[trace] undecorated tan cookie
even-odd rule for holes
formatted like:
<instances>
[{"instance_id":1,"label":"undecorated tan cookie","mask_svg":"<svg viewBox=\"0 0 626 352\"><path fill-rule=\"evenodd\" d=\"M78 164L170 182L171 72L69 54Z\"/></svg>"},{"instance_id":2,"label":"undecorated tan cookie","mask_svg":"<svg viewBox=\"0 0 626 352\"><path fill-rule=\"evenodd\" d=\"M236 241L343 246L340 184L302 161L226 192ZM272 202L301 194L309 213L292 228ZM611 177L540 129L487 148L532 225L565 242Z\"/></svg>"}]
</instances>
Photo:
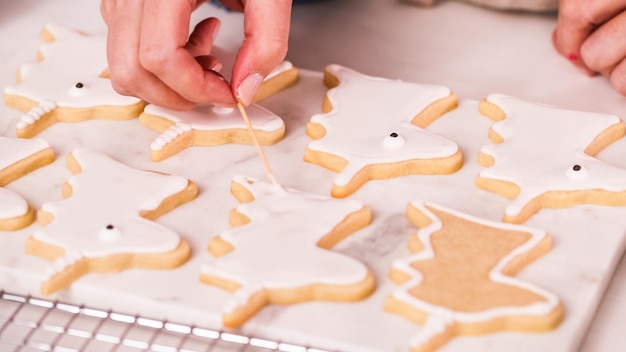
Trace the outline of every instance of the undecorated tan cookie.
<instances>
[{"instance_id":1,"label":"undecorated tan cookie","mask_svg":"<svg viewBox=\"0 0 626 352\"><path fill-rule=\"evenodd\" d=\"M325 71L324 82L330 89L325 98L322 109L324 114L314 115L307 127L307 135L316 140L309 144L304 156L305 161L317 164L339 173L334 182L331 193L335 197L345 197L356 191L369 180L390 178L412 174L450 174L462 167L463 157L457 144L425 129L432 122L457 106L456 96L448 88L411 83L367 76L338 65L329 65Z\"/></svg>"},{"instance_id":2,"label":"undecorated tan cookie","mask_svg":"<svg viewBox=\"0 0 626 352\"><path fill-rule=\"evenodd\" d=\"M534 332L546 331L555 328L562 320L563 308L557 296L536 286L512 277L521 269L551 249L551 238L543 231L521 226L490 221L464 214L431 203L413 202L407 206L407 218L420 229L418 233L410 238L409 248L413 256L394 262L390 275L392 281L402 285L386 299L385 310L402 316L415 323L423 325L410 343L412 351L433 351L458 335L481 335L503 330Z\"/></svg>"},{"instance_id":3,"label":"undecorated tan cookie","mask_svg":"<svg viewBox=\"0 0 626 352\"><path fill-rule=\"evenodd\" d=\"M242 325L268 304L292 304L311 300L354 301L367 297L375 288L374 277L365 265L350 257L331 250L334 245L370 223L371 215L370 210L357 201L333 199L281 188L273 184L237 176L232 183L232 193L242 204L232 211L230 221L234 228L212 239L209 244L209 250L216 258L202 268L201 281L234 292L233 297L223 311L223 324L227 327L236 327Z\"/></svg>"},{"instance_id":4,"label":"undecorated tan cookie","mask_svg":"<svg viewBox=\"0 0 626 352\"><path fill-rule=\"evenodd\" d=\"M3 187L13 181L26 175L35 170L51 163L55 160L55 156L54 152L47 142L38 139L30 140L0 137L0 187ZM9 231L18 230L31 224L35 220L34 211L30 205L20 196L4 188L0 188L0 231Z\"/></svg>"},{"instance_id":5,"label":"undecorated tan cookie","mask_svg":"<svg viewBox=\"0 0 626 352\"><path fill-rule=\"evenodd\" d=\"M131 268L156 269L172 269L186 262L190 255L190 245L173 231L153 221L160 216L195 198L198 190L196 184L182 177L133 169L99 153L78 148L68 156L68 168L75 174L62 187L63 201L44 203L38 214L38 222L44 227L27 240L26 252L55 262L44 275L41 287L42 294L49 294L69 286L86 273L112 273Z\"/></svg>"},{"instance_id":6,"label":"undecorated tan cookie","mask_svg":"<svg viewBox=\"0 0 626 352\"><path fill-rule=\"evenodd\" d=\"M89 36L56 24L49 24L43 29L41 37L45 44L41 46L38 56L39 63L23 65L18 72L16 85L5 88L4 95L6 105L26 112L17 123L17 136L27 138L34 136L57 122L80 122L93 119L124 120L137 118L146 104L138 98L120 95L114 91L107 76L106 36Z\"/></svg>"},{"instance_id":7,"label":"undecorated tan cookie","mask_svg":"<svg viewBox=\"0 0 626 352\"><path fill-rule=\"evenodd\" d=\"M580 204L593 204L615 206L626 206L626 170L594 157L598 153L617 140L623 137L626 132L626 124L616 116L604 114L571 110L527 102L513 97L495 94L480 102L480 112L495 121L489 132L489 137L493 144L482 146L478 161L487 169L482 170L475 181L479 188L493 191L513 201L505 208L504 222L523 223L540 209L555 208L567 208Z\"/></svg>"},{"instance_id":8,"label":"undecorated tan cookie","mask_svg":"<svg viewBox=\"0 0 626 352\"><path fill-rule=\"evenodd\" d=\"M161 133L151 145L151 161L161 161L191 146L211 146L231 143L244 144L253 144L252 138L238 109L212 106L201 106L189 111L174 111L149 104L140 116L140 121L144 126ZM251 104L246 110L257 139L261 145L271 145L281 140L285 133L285 126L282 119L270 111L256 104Z\"/></svg>"}]
</instances>

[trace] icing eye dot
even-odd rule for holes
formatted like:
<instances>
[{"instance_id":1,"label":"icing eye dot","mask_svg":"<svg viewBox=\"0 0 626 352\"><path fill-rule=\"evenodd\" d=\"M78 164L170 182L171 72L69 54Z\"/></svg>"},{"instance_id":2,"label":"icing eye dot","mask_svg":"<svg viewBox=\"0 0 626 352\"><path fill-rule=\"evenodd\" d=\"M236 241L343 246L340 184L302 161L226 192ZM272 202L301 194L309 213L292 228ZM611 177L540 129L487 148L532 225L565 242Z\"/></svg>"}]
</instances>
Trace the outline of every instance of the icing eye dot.
<instances>
[{"instance_id":1,"label":"icing eye dot","mask_svg":"<svg viewBox=\"0 0 626 352\"><path fill-rule=\"evenodd\" d=\"M121 237L122 234L119 228L111 224L108 224L98 232L98 238L103 241L112 241L117 239Z\"/></svg>"},{"instance_id":2,"label":"icing eye dot","mask_svg":"<svg viewBox=\"0 0 626 352\"><path fill-rule=\"evenodd\" d=\"M586 179L588 175L588 169L578 164L576 164L567 170L567 175L570 179L575 180L579 180Z\"/></svg>"},{"instance_id":3,"label":"icing eye dot","mask_svg":"<svg viewBox=\"0 0 626 352\"><path fill-rule=\"evenodd\" d=\"M71 96L80 97L85 96L89 94L89 91L88 86L81 82L77 82L70 88L69 93Z\"/></svg>"},{"instance_id":4,"label":"icing eye dot","mask_svg":"<svg viewBox=\"0 0 626 352\"><path fill-rule=\"evenodd\" d=\"M404 138L399 135L398 133L394 132L392 132L383 139L382 143L383 147L390 149L394 149L402 147L405 143L405 142Z\"/></svg>"}]
</instances>

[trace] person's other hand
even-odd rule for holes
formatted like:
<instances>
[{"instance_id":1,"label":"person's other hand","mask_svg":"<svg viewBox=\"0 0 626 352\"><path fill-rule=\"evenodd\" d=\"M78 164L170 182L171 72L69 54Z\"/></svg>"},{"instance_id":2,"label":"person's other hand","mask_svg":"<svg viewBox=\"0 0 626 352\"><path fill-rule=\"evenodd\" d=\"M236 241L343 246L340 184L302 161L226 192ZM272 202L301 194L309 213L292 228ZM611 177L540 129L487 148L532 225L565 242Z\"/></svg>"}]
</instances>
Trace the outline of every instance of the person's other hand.
<instances>
[{"instance_id":1,"label":"person's other hand","mask_svg":"<svg viewBox=\"0 0 626 352\"><path fill-rule=\"evenodd\" d=\"M626 95L626 0L561 0L559 10L557 26L553 34L553 42L556 50L588 75L599 73L609 78L612 85L619 93Z\"/></svg>"}]
</instances>

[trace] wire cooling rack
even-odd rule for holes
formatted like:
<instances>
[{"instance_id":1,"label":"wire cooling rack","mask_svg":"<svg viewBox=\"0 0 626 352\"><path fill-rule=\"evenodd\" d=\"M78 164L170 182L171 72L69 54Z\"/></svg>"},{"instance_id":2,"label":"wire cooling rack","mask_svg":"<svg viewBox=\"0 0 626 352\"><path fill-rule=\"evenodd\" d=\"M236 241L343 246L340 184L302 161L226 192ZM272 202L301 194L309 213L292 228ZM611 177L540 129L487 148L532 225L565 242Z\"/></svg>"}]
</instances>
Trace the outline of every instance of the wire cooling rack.
<instances>
[{"instance_id":1,"label":"wire cooling rack","mask_svg":"<svg viewBox=\"0 0 626 352\"><path fill-rule=\"evenodd\" d=\"M29 352L42 351L65 352L85 351L104 352L138 352L143 351L166 352L266 352L272 351L295 352L327 352L315 348L203 328L103 310L15 294L0 290L0 352Z\"/></svg>"}]
</instances>

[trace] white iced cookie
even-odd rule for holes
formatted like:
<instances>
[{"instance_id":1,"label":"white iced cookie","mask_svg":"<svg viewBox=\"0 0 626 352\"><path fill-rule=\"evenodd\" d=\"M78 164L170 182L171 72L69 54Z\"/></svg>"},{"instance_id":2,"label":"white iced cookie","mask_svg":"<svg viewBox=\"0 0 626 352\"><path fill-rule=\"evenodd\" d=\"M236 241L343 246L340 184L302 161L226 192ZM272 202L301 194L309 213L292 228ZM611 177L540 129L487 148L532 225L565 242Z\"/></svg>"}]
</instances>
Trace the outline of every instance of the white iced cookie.
<instances>
[{"instance_id":1,"label":"white iced cookie","mask_svg":"<svg viewBox=\"0 0 626 352\"><path fill-rule=\"evenodd\" d=\"M358 189L369 180L391 178L411 174L448 174L457 171L462 165L462 154L455 143L427 130L427 126L446 112L457 107L456 96L447 87L424 85L367 76L338 65L328 65L325 71L324 82L329 88L323 104L323 114L313 116L307 126L307 135L316 140L309 144L304 156L305 161L321 165L339 173L334 182L331 193L334 197L346 197Z\"/></svg>"},{"instance_id":2,"label":"white iced cookie","mask_svg":"<svg viewBox=\"0 0 626 352\"><path fill-rule=\"evenodd\" d=\"M231 193L242 203L231 214L231 225L237 226L210 240L209 250L216 258L202 268L201 281L235 292L233 297L223 312L223 324L228 327L240 326L268 304L290 304L312 300L352 301L362 299L369 295L375 287L374 279L367 267L355 259L330 250L336 243L369 224L371 216L369 209L357 201L333 199L291 190L285 190L276 185L243 177L236 177L232 183Z\"/></svg>"},{"instance_id":3,"label":"white iced cookie","mask_svg":"<svg viewBox=\"0 0 626 352\"><path fill-rule=\"evenodd\" d=\"M252 138L238 109L208 105L199 106L189 111L176 111L149 104L140 116L142 125L160 133L151 145L151 160L156 161L161 161L191 146L211 146L231 143L246 144L253 144ZM281 140L285 133L285 126L283 121L280 117L255 103L245 108L260 145L271 145Z\"/></svg>"},{"instance_id":4,"label":"white iced cookie","mask_svg":"<svg viewBox=\"0 0 626 352\"><path fill-rule=\"evenodd\" d=\"M42 31L42 40L45 44L40 47L38 63L22 65L18 73L18 84L4 88L5 104L26 112L17 123L17 133L19 137L29 138L58 122L79 122L92 119L122 120L136 118L143 109L145 103L138 98L120 95L114 91L107 76L106 36L91 36L54 24L47 24Z\"/></svg>"},{"instance_id":5,"label":"white iced cookie","mask_svg":"<svg viewBox=\"0 0 626 352\"><path fill-rule=\"evenodd\" d=\"M626 170L593 157L626 133L626 124L616 116L605 114L570 110L528 102L513 97L501 95L491 95L480 103L480 112L496 122L490 129L490 138L493 144L482 146L479 157L479 163L486 167L477 177L477 187L493 191L513 201L505 208L504 222L523 223L541 208L564 208L582 204L592 204L622 206L626 205Z\"/></svg>"},{"instance_id":6,"label":"white iced cookie","mask_svg":"<svg viewBox=\"0 0 626 352\"><path fill-rule=\"evenodd\" d=\"M44 227L27 240L26 252L55 262L44 275L41 289L43 294L48 294L71 285L73 281L90 272L112 273L130 268L169 269L180 265L188 259L190 252L189 244L172 230L152 221L163 214L197 197L197 186L186 178L158 173L133 169L114 160L105 155L84 149L76 149L68 157L68 167L74 174L62 188L64 200L44 203L38 214L38 221Z\"/></svg>"},{"instance_id":7,"label":"white iced cookie","mask_svg":"<svg viewBox=\"0 0 626 352\"><path fill-rule=\"evenodd\" d=\"M55 154L47 142L43 140L37 139L30 140L14 138L0 137L0 186L2 187L15 180L22 177L35 170L51 163L55 160ZM34 211L24 199L19 195L4 188L0 188L0 226L0 231L18 230L31 224L34 220Z\"/></svg>"}]
</instances>

